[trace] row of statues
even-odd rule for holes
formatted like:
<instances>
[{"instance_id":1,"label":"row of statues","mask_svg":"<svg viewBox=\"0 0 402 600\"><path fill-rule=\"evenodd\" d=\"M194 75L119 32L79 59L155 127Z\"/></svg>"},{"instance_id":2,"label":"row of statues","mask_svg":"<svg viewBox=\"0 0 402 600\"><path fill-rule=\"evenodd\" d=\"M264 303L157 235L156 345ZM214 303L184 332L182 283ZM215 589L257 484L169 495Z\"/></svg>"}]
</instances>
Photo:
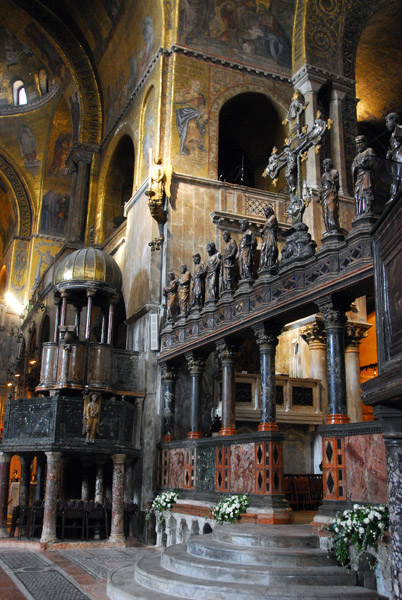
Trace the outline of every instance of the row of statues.
<instances>
[{"instance_id":1,"label":"row of statues","mask_svg":"<svg viewBox=\"0 0 402 600\"><path fill-rule=\"evenodd\" d=\"M178 279L173 271L168 272L168 284L164 289L164 294L167 299L167 320L173 320L177 315L186 317L191 306L200 308L204 305L206 297L211 301L215 301L226 291L233 292L236 288L237 280L249 282L254 280L255 261L257 246L257 240L247 219L243 219L240 223L241 239L239 247L228 230L223 231L222 236L225 244L222 254L218 251L214 242L209 242L206 248L209 259L206 264L202 261L200 253L193 254L194 270L191 275L185 264L180 265L180 274ZM278 247L277 241L278 229L278 222L272 207L268 203L264 209L266 220L261 229L261 233L263 240L260 253L259 272L275 273L277 269Z\"/></svg>"}]
</instances>

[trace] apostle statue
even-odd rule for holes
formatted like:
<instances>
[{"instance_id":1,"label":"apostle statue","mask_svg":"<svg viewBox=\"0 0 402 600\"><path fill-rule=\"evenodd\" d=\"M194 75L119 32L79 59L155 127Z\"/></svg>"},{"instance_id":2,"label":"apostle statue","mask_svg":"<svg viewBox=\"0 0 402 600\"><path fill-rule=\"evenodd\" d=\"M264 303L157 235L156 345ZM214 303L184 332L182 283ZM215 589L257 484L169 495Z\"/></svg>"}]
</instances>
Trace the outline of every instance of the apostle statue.
<instances>
[{"instance_id":1,"label":"apostle statue","mask_svg":"<svg viewBox=\"0 0 402 600\"><path fill-rule=\"evenodd\" d=\"M101 403L99 395L95 393L91 394L84 395L83 425L83 434L86 433L86 443L94 443L96 434L99 434L100 417Z\"/></svg>"},{"instance_id":2,"label":"apostle statue","mask_svg":"<svg viewBox=\"0 0 402 600\"><path fill-rule=\"evenodd\" d=\"M179 283L173 271L168 272L168 285L164 288L163 293L167 300L167 319L173 321L176 312L177 296L178 285Z\"/></svg>"},{"instance_id":3,"label":"apostle statue","mask_svg":"<svg viewBox=\"0 0 402 600\"><path fill-rule=\"evenodd\" d=\"M226 244L222 256L222 290L235 290L235 271L236 259L238 248L235 240L231 239L230 232L226 230L222 232L222 236Z\"/></svg>"},{"instance_id":4,"label":"apostle statue","mask_svg":"<svg viewBox=\"0 0 402 600\"><path fill-rule=\"evenodd\" d=\"M207 251L210 258L209 259L207 267L207 280L208 300L214 300L219 298L219 284L221 265L221 255L217 250L214 242L209 242L207 245Z\"/></svg>"},{"instance_id":5,"label":"apostle statue","mask_svg":"<svg viewBox=\"0 0 402 600\"><path fill-rule=\"evenodd\" d=\"M402 164L402 127L399 123L399 114L391 112L387 115L385 119L387 129L391 132L389 143L389 148L386 155L387 160L388 159ZM394 198L396 194L401 187L400 183L393 182L391 185L390 194L390 201Z\"/></svg>"},{"instance_id":6,"label":"apostle statue","mask_svg":"<svg viewBox=\"0 0 402 600\"><path fill-rule=\"evenodd\" d=\"M180 316L187 316L189 309L190 288L191 282L191 273L187 270L187 266L184 264L180 264L180 277L178 281L178 296L179 302Z\"/></svg>"},{"instance_id":7,"label":"apostle statue","mask_svg":"<svg viewBox=\"0 0 402 600\"><path fill-rule=\"evenodd\" d=\"M253 279L254 256L257 248L257 242L255 236L249 228L250 224L247 219L242 219L240 222L240 228L242 235L239 251L239 262L240 280L246 280Z\"/></svg>"},{"instance_id":8,"label":"apostle statue","mask_svg":"<svg viewBox=\"0 0 402 600\"><path fill-rule=\"evenodd\" d=\"M375 154L373 148L368 148L366 136L362 135L355 138L356 148L358 153L355 157L352 164L352 172L354 187L354 194L356 210L356 217L367 216L372 216L374 204L374 160Z\"/></svg>"},{"instance_id":9,"label":"apostle statue","mask_svg":"<svg viewBox=\"0 0 402 600\"><path fill-rule=\"evenodd\" d=\"M264 212L266 219L266 221L261 230L263 240L261 249L260 264L260 269L267 268L272 268L276 266L278 255L277 235L278 233L278 222L272 206L270 204L266 204L264 208Z\"/></svg>"},{"instance_id":10,"label":"apostle statue","mask_svg":"<svg viewBox=\"0 0 402 600\"><path fill-rule=\"evenodd\" d=\"M195 266L193 275L192 276L193 285L192 286L192 305L201 307L204 303L205 299L205 280L207 272L205 264L201 261L201 257L199 253L195 253L193 256L193 261Z\"/></svg>"},{"instance_id":11,"label":"apostle statue","mask_svg":"<svg viewBox=\"0 0 402 600\"><path fill-rule=\"evenodd\" d=\"M332 158L327 158L322 161L323 174L321 180L321 188L319 191L318 203L321 204L325 229L327 234L340 231L339 220L339 201L338 197L339 183L339 173L333 166Z\"/></svg>"}]
</instances>

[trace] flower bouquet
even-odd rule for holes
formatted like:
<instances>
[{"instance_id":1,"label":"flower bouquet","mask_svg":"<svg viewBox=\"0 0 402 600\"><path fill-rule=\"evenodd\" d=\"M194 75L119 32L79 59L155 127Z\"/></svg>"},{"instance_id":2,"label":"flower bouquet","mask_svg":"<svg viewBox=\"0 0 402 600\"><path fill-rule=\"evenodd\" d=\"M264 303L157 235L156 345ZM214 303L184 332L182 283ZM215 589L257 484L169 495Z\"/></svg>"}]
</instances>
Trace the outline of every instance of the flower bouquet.
<instances>
[{"instance_id":1,"label":"flower bouquet","mask_svg":"<svg viewBox=\"0 0 402 600\"><path fill-rule=\"evenodd\" d=\"M239 520L242 513L245 513L250 504L249 499L247 495L231 495L233 496L226 497L221 500L214 509L212 513L215 520L220 524L225 522L234 523Z\"/></svg>"}]
</instances>

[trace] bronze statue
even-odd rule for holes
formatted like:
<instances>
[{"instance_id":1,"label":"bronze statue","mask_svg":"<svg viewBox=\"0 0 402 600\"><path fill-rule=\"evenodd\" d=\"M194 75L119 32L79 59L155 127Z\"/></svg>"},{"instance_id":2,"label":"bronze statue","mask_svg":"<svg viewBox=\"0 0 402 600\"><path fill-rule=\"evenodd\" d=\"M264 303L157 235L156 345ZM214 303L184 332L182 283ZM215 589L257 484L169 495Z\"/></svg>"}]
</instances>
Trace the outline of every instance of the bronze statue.
<instances>
[{"instance_id":1,"label":"bronze statue","mask_svg":"<svg viewBox=\"0 0 402 600\"><path fill-rule=\"evenodd\" d=\"M254 263L254 257L257 246L257 242L255 236L249 228L250 224L247 219L242 219L240 222L240 228L242 235L239 251L239 263L240 279L244 280L253 279L253 275L252 275Z\"/></svg>"},{"instance_id":2,"label":"bronze statue","mask_svg":"<svg viewBox=\"0 0 402 600\"><path fill-rule=\"evenodd\" d=\"M86 433L86 442L90 443L94 443L96 434L99 434L101 400L99 395L95 393L84 395L83 423L83 434Z\"/></svg>"},{"instance_id":3,"label":"bronze statue","mask_svg":"<svg viewBox=\"0 0 402 600\"><path fill-rule=\"evenodd\" d=\"M355 138L356 146L358 153L355 157L352 164L352 173L354 185L354 193L356 209L356 217L369 216L373 216L374 196L374 160L375 154L373 149L367 147L367 138L362 135Z\"/></svg>"},{"instance_id":4,"label":"bronze statue","mask_svg":"<svg viewBox=\"0 0 402 600\"><path fill-rule=\"evenodd\" d=\"M214 242L207 243L207 251L210 258L208 262L207 269L207 277L208 300L213 300L219 298L219 284L221 265L221 255L217 250Z\"/></svg>"},{"instance_id":5,"label":"bronze statue","mask_svg":"<svg viewBox=\"0 0 402 600\"><path fill-rule=\"evenodd\" d=\"M235 290L235 266L238 249L236 241L232 239L229 231L225 230L222 234L224 240L226 244L222 257L222 290Z\"/></svg>"},{"instance_id":6,"label":"bronze statue","mask_svg":"<svg viewBox=\"0 0 402 600\"><path fill-rule=\"evenodd\" d=\"M178 281L178 294L179 302L180 316L187 316L189 308L190 287L191 283L191 275L187 268L186 264L181 264L180 269L181 275Z\"/></svg>"},{"instance_id":7,"label":"bronze statue","mask_svg":"<svg viewBox=\"0 0 402 600\"><path fill-rule=\"evenodd\" d=\"M339 173L333 166L331 157L323 160L322 164L323 170L323 174L321 180L321 188L319 191L318 203L322 205L322 209L323 217L326 233L336 232L340 232L339 219L339 201L338 197L339 183Z\"/></svg>"},{"instance_id":8,"label":"bronze statue","mask_svg":"<svg viewBox=\"0 0 402 600\"><path fill-rule=\"evenodd\" d=\"M261 249L260 264L260 268L271 268L276 266L278 255L277 235L278 233L278 222L272 206L269 204L265 204L264 210L266 221L261 230L263 240Z\"/></svg>"},{"instance_id":9,"label":"bronze statue","mask_svg":"<svg viewBox=\"0 0 402 600\"><path fill-rule=\"evenodd\" d=\"M207 272L205 264L201 261L201 257L199 253L193 254L193 260L195 268L192 278L193 283L192 288L192 306L203 306L205 299L205 280Z\"/></svg>"},{"instance_id":10,"label":"bronze statue","mask_svg":"<svg viewBox=\"0 0 402 600\"><path fill-rule=\"evenodd\" d=\"M385 119L387 129L391 132L389 143L389 148L386 155L387 160L388 159L402 164L402 127L399 123L399 115L396 113L389 113ZM402 187L400 183L393 183L391 184L390 195L390 201L394 198L396 194Z\"/></svg>"},{"instance_id":11,"label":"bronze statue","mask_svg":"<svg viewBox=\"0 0 402 600\"><path fill-rule=\"evenodd\" d=\"M167 320L174 320L175 315L176 311L177 295L178 285L179 284L173 271L168 272L169 284L164 288L163 293L167 298Z\"/></svg>"}]
</instances>

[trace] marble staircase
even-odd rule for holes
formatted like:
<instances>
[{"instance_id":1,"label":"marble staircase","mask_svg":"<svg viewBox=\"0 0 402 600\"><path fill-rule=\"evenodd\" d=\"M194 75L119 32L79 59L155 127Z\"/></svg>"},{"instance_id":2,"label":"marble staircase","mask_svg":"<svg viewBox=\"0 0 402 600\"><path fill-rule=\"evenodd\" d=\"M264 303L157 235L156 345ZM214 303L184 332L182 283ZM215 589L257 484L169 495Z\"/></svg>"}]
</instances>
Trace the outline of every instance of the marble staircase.
<instances>
[{"instance_id":1,"label":"marble staircase","mask_svg":"<svg viewBox=\"0 0 402 600\"><path fill-rule=\"evenodd\" d=\"M107 589L110 600L169 600L183 598L202 600L296 600L379 600L376 592L357 586L355 573L346 571L337 566L335 560L319 547L319 540L308 525L231 525L217 526L211 534L191 537L187 544L178 544L167 548L161 553L149 553L133 567L125 567L114 572L109 579Z\"/></svg>"}]
</instances>

